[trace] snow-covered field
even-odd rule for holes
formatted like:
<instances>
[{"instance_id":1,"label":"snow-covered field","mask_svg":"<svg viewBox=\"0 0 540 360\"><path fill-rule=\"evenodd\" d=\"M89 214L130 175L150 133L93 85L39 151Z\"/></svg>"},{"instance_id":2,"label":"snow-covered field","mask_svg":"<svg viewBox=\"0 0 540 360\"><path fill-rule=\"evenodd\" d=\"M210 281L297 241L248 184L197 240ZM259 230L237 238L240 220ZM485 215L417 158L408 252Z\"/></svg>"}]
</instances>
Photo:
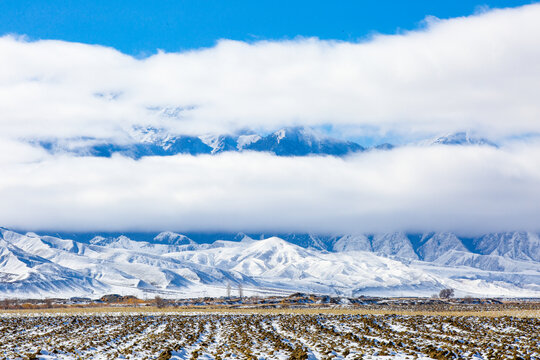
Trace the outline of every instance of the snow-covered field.
<instances>
[{"instance_id":1,"label":"snow-covered field","mask_svg":"<svg viewBox=\"0 0 540 360\"><path fill-rule=\"evenodd\" d=\"M540 340L538 333L540 322L539 318L423 315L416 316L399 315L269 314L229 314L225 313L203 314L143 313L63 314L34 314L30 315L12 314L0 316L0 357L10 359L265 359L517 359L540 359Z\"/></svg>"}]
</instances>

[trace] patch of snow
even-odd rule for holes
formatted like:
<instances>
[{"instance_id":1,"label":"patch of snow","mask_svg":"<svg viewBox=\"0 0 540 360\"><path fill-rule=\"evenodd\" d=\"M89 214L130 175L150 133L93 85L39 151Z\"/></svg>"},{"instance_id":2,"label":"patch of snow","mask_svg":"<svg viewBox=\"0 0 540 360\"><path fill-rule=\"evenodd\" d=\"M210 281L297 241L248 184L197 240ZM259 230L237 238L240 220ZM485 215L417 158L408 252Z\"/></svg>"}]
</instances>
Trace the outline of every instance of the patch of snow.
<instances>
[{"instance_id":1,"label":"patch of snow","mask_svg":"<svg viewBox=\"0 0 540 360\"><path fill-rule=\"evenodd\" d=\"M248 135L240 135L237 139L237 149L240 150L244 149L247 146L261 139L261 136L255 134L252 134Z\"/></svg>"}]
</instances>

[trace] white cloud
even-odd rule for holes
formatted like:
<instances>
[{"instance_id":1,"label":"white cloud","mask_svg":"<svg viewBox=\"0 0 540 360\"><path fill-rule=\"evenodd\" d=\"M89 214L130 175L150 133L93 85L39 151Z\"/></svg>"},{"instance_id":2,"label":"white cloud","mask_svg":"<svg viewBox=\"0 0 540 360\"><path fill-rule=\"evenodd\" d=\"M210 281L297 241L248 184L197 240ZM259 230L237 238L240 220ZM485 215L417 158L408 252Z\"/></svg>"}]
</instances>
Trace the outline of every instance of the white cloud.
<instances>
[{"instance_id":1,"label":"white cloud","mask_svg":"<svg viewBox=\"0 0 540 360\"><path fill-rule=\"evenodd\" d=\"M120 136L125 128L135 124L151 124L171 127L180 132L224 131L245 127L270 129L293 124L314 125L329 124L353 131L369 128L382 132L390 131L405 136L420 132L436 133L467 129L494 136L540 132L540 104L537 100L540 88L540 5L535 4L518 8L489 11L474 16L444 20L428 20L426 29L390 36L377 36L364 43L337 42L306 39L287 41L246 43L226 40L212 48L180 53L161 53L142 60L135 59L108 48L57 41L28 42L9 36L0 39L0 124L4 134L19 137L42 136ZM196 107L182 113L181 119L159 116L149 107Z\"/></svg>"},{"instance_id":2,"label":"white cloud","mask_svg":"<svg viewBox=\"0 0 540 360\"><path fill-rule=\"evenodd\" d=\"M507 230L540 230L540 144L499 149L488 147L408 147L386 152L371 152L344 159L329 157L282 158L260 153L227 153L217 156L197 156L150 157L137 161L122 157L104 158L57 157L35 163L2 165L0 183L0 218L4 226L29 229L102 230L206 230L263 231L372 232L398 230L418 231L451 230L466 234Z\"/></svg>"},{"instance_id":3,"label":"white cloud","mask_svg":"<svg viewBox=\"0 0 540 360\"><path fill-rule=\"evenodd\" d=\"M519 229L540 231L540 145L533 140L509 142L500 149L488 147L407 147L387 152L371 152L345 159L326 157L282 158L253 153L200 156L151 157L136 161L121 157L105 158L54 156L24 143L20 139L90 136L121 139L133 125L153 125L184 133L226 132L245 127L270 130L287 125L332 125L336 131L353 136L361 131L398 134L404 138L466 129L490 137L509 137L540 133L540 4L492 11L469 17L446 20L429 19L426 29L393 36L376 36L363 44L302 39L293 41L245 43L225 40L212 48L173 54L161 53L145 59L135 59L108 48L57 41L29 42L9 35L0 40L0 225L27 229L106 230L186 230L369 232L400 230L417 231L450 230L469 233Z\"/></svg>"}]
</instances>

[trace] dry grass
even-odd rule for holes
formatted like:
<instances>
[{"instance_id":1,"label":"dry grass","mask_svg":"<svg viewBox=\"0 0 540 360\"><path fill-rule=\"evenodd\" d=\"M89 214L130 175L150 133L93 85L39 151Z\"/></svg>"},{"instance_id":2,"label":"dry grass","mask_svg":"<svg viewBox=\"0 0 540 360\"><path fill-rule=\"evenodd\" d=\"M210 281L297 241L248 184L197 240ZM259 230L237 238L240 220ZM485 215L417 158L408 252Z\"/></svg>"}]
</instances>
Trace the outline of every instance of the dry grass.
<instances>
[{"instance_id":1,"label":"dry grass","mask_svg":"<svg viewBox=\"0 0 540 360\"><path fill-rule=\"evenodd\" d=\"M524 318L540 318L540 309L532 309L510 308L499 310L473 310L469 311L459 310L442 310L428 309L422 310L376 309L348 308L344 307L328 308L318 308L314 307L304 308L271 308L249 307L206 306L172 307L160 308L153 306L142 306L138 307L126 306L105 306L101 307L70 307L43 309L32 309L0 310L0 314L14 314L29 315L33 314L37 315L44 314L99 314L110 313L115 314L132 313L175 314L255 314L285 315L287 314L310 315L317 314L340 315L392 315L415 316L425 315L428 316L453 316L462 317L466 316L483 317L497 317L510 316Z\"/></svg>"}]
</instances>

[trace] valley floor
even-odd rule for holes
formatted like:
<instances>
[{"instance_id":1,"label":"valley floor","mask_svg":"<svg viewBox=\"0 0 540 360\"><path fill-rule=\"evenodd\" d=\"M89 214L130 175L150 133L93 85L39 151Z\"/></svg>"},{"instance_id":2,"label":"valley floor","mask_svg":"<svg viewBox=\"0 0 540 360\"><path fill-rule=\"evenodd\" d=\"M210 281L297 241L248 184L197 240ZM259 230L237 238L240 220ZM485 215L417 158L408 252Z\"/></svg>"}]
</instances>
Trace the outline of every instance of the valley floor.
<instances>
[{"instance_id":1,"label":"valley floor","mask_svg":"<svg viewBox=\"0 0 540 360\"><path fill-rule=\"evenodd\" d=\"M61 308L53 312L4 312L0 317L0 358L15 359L213 359L466 359L540 359L539 314L537 310L484 315L480 312L463 313L387 314L362 313L344 309L313 311L316 309L257 309L245 310L207 309L195 312L148 309L143 313L135 308L112 311L108 307L87 312L64 312Z\"/></svg>"}]
</instances>

